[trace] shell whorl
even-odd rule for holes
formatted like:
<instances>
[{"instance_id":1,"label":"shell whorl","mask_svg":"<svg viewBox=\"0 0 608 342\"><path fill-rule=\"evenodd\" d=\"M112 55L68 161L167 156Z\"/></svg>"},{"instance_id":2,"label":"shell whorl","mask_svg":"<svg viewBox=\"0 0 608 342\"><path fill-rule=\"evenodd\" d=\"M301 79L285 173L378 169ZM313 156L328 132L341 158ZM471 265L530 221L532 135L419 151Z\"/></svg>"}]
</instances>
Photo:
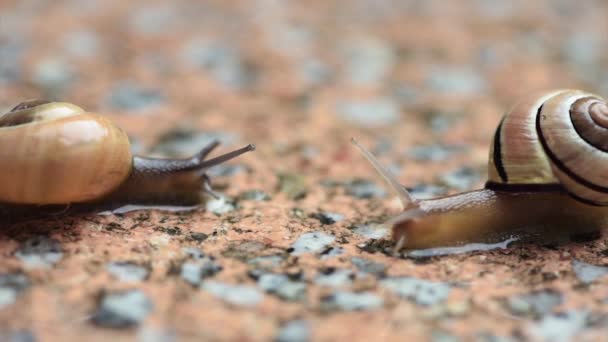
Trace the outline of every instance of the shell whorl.
<instances>
[{"instance_id":1,"label":"shell whorl","mask_svg":"<svg viewBox=\"0 0 608 342\"><path fill-rule=\"evenodd\" d=\"M10 112L0 116L0 202L20 204L63 204L93 200L116 189L131 173L132 159L127 135L105 117L87 112L77 106L67 103L39 101L29 101L17 106Z\"/></svg>"},{"instance_id":2,"label":"shell whorl","mask_svg":"<svg viewBox=\"0 0 608 342\"><path fill-rule=\"evenodd\" d=\"M608 106L605 100L596 95L578 90L558 90L526 98L517 104L503 119L496 132L490 155L488 184L499 184L503 186L542 185L554 186L559 184L573 196L583 201L599 205L608 205Z\"/></svg>"}]
</instances>

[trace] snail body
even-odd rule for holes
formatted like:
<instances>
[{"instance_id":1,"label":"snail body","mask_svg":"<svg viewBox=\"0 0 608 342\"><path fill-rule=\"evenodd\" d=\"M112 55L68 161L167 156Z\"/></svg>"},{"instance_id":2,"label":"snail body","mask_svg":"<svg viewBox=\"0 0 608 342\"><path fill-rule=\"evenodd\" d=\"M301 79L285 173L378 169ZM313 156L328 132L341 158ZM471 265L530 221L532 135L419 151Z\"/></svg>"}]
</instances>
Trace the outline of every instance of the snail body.
<instances>
[{"instance_id":1,"label":"snail body","mask_svg":"<svg viewBox=\"0 0 608 342\"><path fill-rule=\"evenodd\" d=\"M398 193L404 208L404 212L389 221L392 226L392 237L397 242L396 249L437 247L473 242L491 241L522 232L546 231L580 233L601 230L608 222L608 107L603 99L595 95L578 90L558 90L528 97L517 104L503 118L497 129L490 150L488 169L488 181L483 189L438 198L423 200L413 199L404 187L367 151L353 140L365 156L393 189Z\"/></svg>"},{"instance_id":2,"label":"snail body","mask_svg":"<svg viewBox=\"0 0 608 342\"><path fill-rule=\"evenodd\" d=\"M14 109L0 117L0 203L21 205L46 205L114 201L168 201L195 202L200 200L204 192L211 192L209 180L205 173L208 168L254 149L251 145L210 160L204 159L219 143L214 141L192 157L181 159L161 159L132 156L129 140L125 132L101 115L87 112L74 104L34 100L19 104Z\"/></svg>"}]
</instances>

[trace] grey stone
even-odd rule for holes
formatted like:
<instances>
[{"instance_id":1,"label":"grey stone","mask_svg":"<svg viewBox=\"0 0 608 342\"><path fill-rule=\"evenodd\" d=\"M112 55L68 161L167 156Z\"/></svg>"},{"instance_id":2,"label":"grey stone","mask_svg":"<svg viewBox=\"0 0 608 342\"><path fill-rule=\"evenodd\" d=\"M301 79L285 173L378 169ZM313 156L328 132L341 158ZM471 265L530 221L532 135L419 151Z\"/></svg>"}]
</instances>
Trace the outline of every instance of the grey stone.
<instances>
[{"instance_id":1,"label":"grey stone","mask_svg":"<svg viewBox=\"0 0 608 342\"><path fill-rule=\"evenodd\" d=\"M294 320L285 323L280 329L275 339L276 342L308 342L311 338L310 324L304 320Z\"/></svg>"},{"instance_id":2,"label":"grey stone","mask_svg":"<svg viewBox=\"0 0 608 342\"><path fill-rule=\"evenodd\" d=\"M373 86L380 85L389 75L396 61L396 57L392 47L388 42L375 37L359 37L359 38L347 40L342 49L344 55L345 69L347 81L353 85L366 86Z\"/></svg>"},{"instance_id":3,"label":"grey stone","mask_svg":"<svg viewBox=\"0 0 608 342\"><path fill-rule=\"evenodd\" d=\"M427 199L436 197L444 195L447 193L447 189L443 187L435 185L429 184L418 184L414 186L407 189L414 198L419 199Z\"/></svg>"},{"instance_id":4,"label":"grey stone","mask_svg":"<svg viewBox=\"0 0 608 342\"><path fill-rule=\"evenodd\" d=\"M68 62L61 58L57 57L48 57L41 60L35 65L32 77L32 81L38 86L44 88L48 91L55 93L59 93L69 87L75 79L75 75L72 68Z\"/></svg>"},{"instance_id":5,"label":"grey stone","mask_svg":"<svg viewBox=\"0 0 608 342\"><path fill-rule=\"evenodd\" d=\"M597 279L604 276L608 273L608 266L600 266L587 263L577 260L573 260L572 265L573 270L579 280L584 283L591 283Z\"/></svg>"},{"instance_id":6,"label":"grey stone","mask_svg":"<svg viewBox=\"0 0 608 342\"><path fill-rule=\"evenodd\" d=\"M30 286L30 282L26 275L19 273L7 273L5 274L0 274L0 309L14 303L20 293Z\"/></svg>"},{"instance_id":7,"label":"grey stone","mask_svg":"<svg viewBox=\"0 0 608 342\"><path fill-rule=\"evenodd\" d=\"M373 310L381 308L383 305L383 299L373 293L365 292L358 293L352 292L344 292L340 291L324 298L322 305L327 310L357 311L364 310Z\"/></svg>"},{"instance_id":8,"label":"grey stone","mask_svg":"<svg viewBox=\"0 0 608 342\"><path fill-rule=\"evenodd\" d=\"M123 292L109 293L104 295L98 308L92 317L92 321L97 325L112 328L128 328L139 324L146 319L153 309L152 301L140 290L131 290Z\"/></svg>"},{"instance_id":9,"label":"grey stone","mask_svg":"<svg viewBox=\"0 0 608 342\"><path fill-rule=\"evenodd\" d=\"M265 192L260 190L249 190L242 193L239 197L239 199L243 200L262 201L267 201L271 200L271 196Z\"/></svg>"},{"instance_id":10,"label":"grey stone","mask_svg":"<svg viewBox=\"0 0 608 342\"><path fill-rule=\"evenodd\" d=\"M146 87L139 85L127 80L123 80L114 85L110 90L109 94L105 98L103 104L108 106L112 109L117 110L136 112L144 111L161 105L165 103L165 97L159 89Z\"/></svg>"},{"instance_id":11,"label":"grey stone","mask_svg":"<svg viewBox=\"0 0 608 342\"><path fill-rule=\"evenodd\" d=\"M70 31L65 34L63 38L63 43L65 52L70 55L77 57L89 57L94 56L98 53L99 49L99 39L96 33L91 31Z\"/></svg>"},{"instance_id":12,"label":"grey stone","mask_svg":"<svg viewBox=\"0 0 608 342\"><path fill-rule=\"evenodd\" d=\"M352 284L353 279L355 275L351 270L340 269L332 272L328 274L321 274L315 278L314 282L316 285L337 288L348 286Z\"/></svg>"},{"instance_id":13,"label":"grey stone","mask_svg":"<svg viewBox=\"0 0 608 342\"><path fill-rule=\"evenodd\" d=\"M305 283L290 280L286 275L278 274L262 274L258 280L258 286L267 293L274 294L282 299L292 301L298 301L304 299L307 287Z\"/></svg>"},{"instance_id":14,"label":"grey stone","mask_svg":"<svg viewBox=\"0 0 608 342\"><path fill-rule=\"evenodd\" d=\"M462 167L447 173L441 176L441 180L446 186L462 191L469 190L477 183L480 178L479 173L475 170L469 167Z\"/></svg>"},{"instance_id":15,"label":"grey stone","mask_svg":"<svg viewBox=\"0 0 608 342\"><path fill-rule=\"evenodd\" d=\"M437 66L432 68L428 74L427 84L432 90L445 93L456 94L463 96L478 95L484 93L487 88L487 82L474 68L441 67Z\"/></svg>"},{"instance_id":16,"label":"grey stone","mask_svg":"<svg viewBox=\"0 0 608 342\"><path fill-rule=\"evenodd\" d=\"M63 255L59 241L44 236L41 235L30 238L21 245L20 249L16 251L15 256L22 261L24 265L29 268L47 268L51 267L62 259Z\"/></svg>"},{"instance_id":17,"label":"grey stone","mask_svg":"<svg viewBox=\"0 0 608 342\"><path fill-rule=\"evenodd\" d=\"M184 262L181 267L180 275L184 280L193 285L199 285L201 281L206 278L210 277L220 272L223 268L212 259L208 257L206 257L200 260Z\"/></svg>"},{"instance_id":18,"label":"grey stone","mask_svg":"<svg viewBox=\"0 0 608 342\"><path fill-rule=\"evenodd\" d=\"M353 257L351 260L352 264L360 271L364 273L372 274L378 276L383 276L385 273L387 267L383 264L365 258L359 257Z\"/></svg>"},{"instance_id":19,"label":"grey stone","mask_svg":"<svg viewBox=\"0 0 608 342\"><path fill-rule=\"evenodd\" d=\"M379 97L370 99L344 100L338 103L336 110L340 118L344 120L363 127L374 127L385 126L396 123L400 117L400 105L390 98L386 97Z\"/></svg>"},{"instance_id":20,"label":"grey stone","mask_svg":"<svg viewBox=\"0 0 608 342\"><path fill-rule=\"evenodd\" d=\"M508 299L508 304L510 309L513 313L523 315L532 314L538 316L542 316L551 312L554 308L562 303L563 299L562 294L551 290L543 290L517 296L513 296Z\"/></svg>"},{"instance_id":21,"label":"grey stone","mask_svg":"<svg viewBox=\"0 0 608 342\"><path fill-rule=\"evenodd\" d=\"M326 225L330 225L343 220L344 219L344 215L336 213L328 212L317 212L319 213L314 213L310 216L318 220L323 224Z\"/></svg>"},{"instance_id":22,"label":"grey stone","mask_svg":"<svg viewBox=\"0 0 608 342\"><path fill-rule=\"evenodd\" d=\"M239 50L235 47L224 42L208 40L193 40L183 47L181 55L184 62L198 68L204 69L209 72L211 77L220 84L230 89L242 89L251 85L255 79L255 75L251 69L247 65Z\"/></svg>"},{"instance_id":23,"label":"grey stone","mask_svg":"<svg viewBox=\"0 0 608 342\"><path fill-rule=\"evenodd\" d=\"M375 223L364 223L362 224L358 224L353 227L352 230L355 233L363 236L370 239L379 239L385 237L389 233L389 229L386 225Z\"/></svg>"},{"instance_id":24,"label":"grey stone","mask_svg":"<svg viewBox=\"0 0 608 342\"><path fill-rule=\"evenodd\" d=\"M132 11L129 16L131 26L137 33L145 35L157 35L165 33L173 27L178 20L179 14L174 6L162 5L150 5L146 6L136 7L136 10Z\"/></svg>"},{"instance_id":25,"label":"grey stone","mask_svg":"<svg viewBox=\"0 0 608 342\"><path fill-rule=\"evenodd\" d=\"M137 338L139 342L172 342L177 341L176 333L173 331L155 327L148 326L144 326L139 329L137 334Z\"/></svg>"},{"instance_id":26,"label":"grey stone","mask_svg":"<svg viewBox=\"0 0 608 342\"><path fill-rule=\"evenodd\" d=\"M217 215L221 215L235 210L236 208L235 203L225 197L221 196L216 199L211 199L206 202L206 210L213 213Z\"/></svg>"},{"instance_id":27,"label":"grey stone","mask_svg":"<svg viewBox=\"0 0 608 342\"><path fill-rule=\"evenodd\" d=\"M359 179L355 179L346 185L346 192L348 195L363 199L377 198L381 198L386 197L387 193L384 189L373 182L368 180Z\"/></svg>"},{"instance_id":28,"label":"grey stone","mask_svg":"<svg viewBox=\"0 0 608 342\"><path fill-rule=\"evenodd\" d=\"M568 312L544 316L539 322L532 323L528 325L528 332L537 340L561 342L571 341L573 337L584 329L588 313L583 311L570 311Z\"/></svg>"},{"instance_id":29,"label":"grey stone","mask_svg":"<svg viewBox=\"0 0 608 342\"><path fill-rule=\"evenodd\" d=\"M408 156L413 159L417 161L444 161L465 150L462 146L451 145L437 144L431 145L418 145L411 148L408 152Z\"/></svg>"},{"instance_id":30,"label":"grey stone","mask_svg":"<svg viewBox=\"0 0 608 342\"><path fill-rule=\"evenodd\" d=\"M329 245L334 242L335 238L334 236L323 232L318 231L316 232L311 232L302 234L293 244L292 247L293 249L292 254L315 253L321 252L324 249Z\"/></svg>"},{"instance_id":31,"label":"grey stone","mask_svg":"<svg viewBox=\"0 0 608 342\"><path fill-rule=\"evenodd\" d=\"M110 262L106 267L109 273L119 280L125 282L136 282L145 280L149 274L149 270L145 267L129 262Z\"/></svg>"},{"instance_id":32,"label":"grey stone","mask_svg":"<svg viewBox=\"0 0 608 342\"><path fill-rule=\"evenodd\" d=\"M251 307L256 305L263 300L264 295L254 287L245 285L235 285L227 284L215 281L208 281L201 283L201 289L207 291L212 295L236 306L240 306Z\"/></svg>"},{"instance_id":33,"label":"grey stone","mask_svg":"<svg viewBox=\"0 0 608 342\"><path fill-rule=\"evenodd\" d=\"M413 300L417 304L426 306L440 303L446 300L451 292L451 288L448 284L409 277L395 277L380 280L380 285L402 297Z\"/></svg>"}]
</instances>

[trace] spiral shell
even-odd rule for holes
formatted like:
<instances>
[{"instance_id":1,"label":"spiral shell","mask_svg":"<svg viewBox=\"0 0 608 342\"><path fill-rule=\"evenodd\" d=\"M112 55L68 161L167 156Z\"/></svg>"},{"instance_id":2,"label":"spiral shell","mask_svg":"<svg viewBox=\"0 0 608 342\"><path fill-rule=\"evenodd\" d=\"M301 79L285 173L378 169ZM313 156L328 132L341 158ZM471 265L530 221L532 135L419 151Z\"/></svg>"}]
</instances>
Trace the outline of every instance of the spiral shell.
<instances>
[{"instance_id":1,"label":"spiral shell","mask_svg":"<svg viewBox=\"0 0 608 342\"><path fill-rule=\"evenodd\" d=\"M585 202L600 205L608 205L608 106L605 100L596 95L578 90L558 90L526 98L517 104L503 119L496 132L490 155L488 184L513 185L554 185L561 184L572 196Z\"/></svg>"},{"instance_id":2,"label":"spiral shell","mask_svg":"<svg viewBox=\"0 0 608 342\"><path fill-rule=\"evenodd\" d=\"M128 137L124 132L102 116L86 112L80 107L67 103L36 101L19 105L10 112L0 116L0 202L22 204L64 204L92 200L100 197L114 190L128 177L132 167L132 158Z\"/></svg>"}]
</instances>

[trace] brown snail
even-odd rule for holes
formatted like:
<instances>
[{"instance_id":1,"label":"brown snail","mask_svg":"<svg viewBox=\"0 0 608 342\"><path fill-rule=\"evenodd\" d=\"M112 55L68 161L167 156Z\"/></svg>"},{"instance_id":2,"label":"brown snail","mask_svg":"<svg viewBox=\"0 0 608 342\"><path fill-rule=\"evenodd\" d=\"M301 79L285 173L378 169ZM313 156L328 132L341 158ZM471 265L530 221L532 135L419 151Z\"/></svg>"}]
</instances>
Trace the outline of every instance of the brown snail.
<instances>
[{"instance_id":1,"label":"brown snail","mask_svg":"<svg viewBox=\"0 0 608 342\"><path fill-rule=\"evenodd\" d=\"M128 137L124 132L103 116L87 112L74 104L39 100L32 100L21 103L0 118L0 203L20 205L49 205L109 201L168 202L190 203L199 201L205 192L213 194L208 176L204 173L208 168L255 149L253 144L209 160L205 160L209 153L220 144L215 140L192 157L181 159L161 159L132 156Z\"/></svg>"},{"instance_id":2,"label":"brown snail","mask_svg":"<svg viewBox=\"0 0 608 342\"><path fill-rule=\"evenodd\" d=\"M367 151L353 140L366 157L392 188L398 193L404 208L402 213L388 222L392 225L392 236L396 243L396 249L414 249L454 245L463 243L491 241L521 232L534 232L545 231L575 233L598 231L608 223L608 105L601 97L579 90L558 90L528 97L517 104L503 118L496 131L490 151L488 169L489 179L483 189L427 200L414 200L405 188Z\"/></svg>"}]
</instances>

